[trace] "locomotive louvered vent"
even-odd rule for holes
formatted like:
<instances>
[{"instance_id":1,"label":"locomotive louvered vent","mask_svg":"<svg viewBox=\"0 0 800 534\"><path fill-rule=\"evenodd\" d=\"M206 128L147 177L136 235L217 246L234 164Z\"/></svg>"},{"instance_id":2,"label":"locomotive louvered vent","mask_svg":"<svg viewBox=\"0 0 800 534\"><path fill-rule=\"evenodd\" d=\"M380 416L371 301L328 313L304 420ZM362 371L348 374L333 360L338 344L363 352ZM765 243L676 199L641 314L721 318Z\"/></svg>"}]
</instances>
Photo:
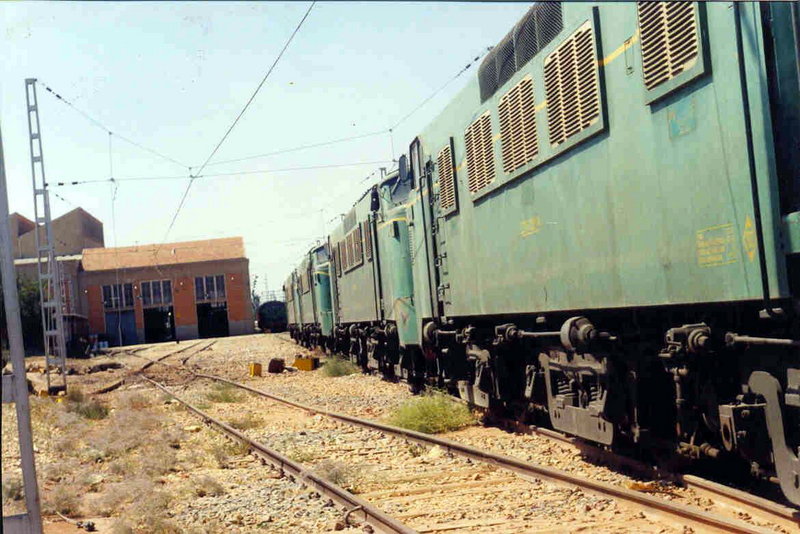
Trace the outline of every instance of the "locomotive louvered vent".
<instances>
[{"instance_id":1,"label":"locomotive louvered vent","mask_svg":"<svg viewBox=\"0 0 800 534\"><path fill-rule=\"evenodd\" d=\"M638 2L638 11L644 82L648 91L673 78L694 65L697 60L699 48L694 5L688 2Z\"/></svg>"},{"instance_id":2,"label":"locomotive louvered vent","mask_svg":"<svg viewBox=\"0 0 800 534\"><path fill-rule=\"evenodd\" d=\"M514 44L517 69L522 67L544 47L553 40L558 33L563 29L563 23L560 2L544 2L532 7L514 29Z\"/></svg>"},{"instance_id":3,"label":"locomotive louvered vent","mask_svg":"<svg viewBox=\"0 0 800 534\"><path fill-rule=\"evenodd\" d=\"M353 234L351 233L345 237L347 251L348 261L347 267L349 271L354 266L355 260L353 241Z\"/></svg>"},{"instance_id":4,"label":"locomotive louvered vent","mask_svg":"<svg viewBox=\"0 0 800 534\"><path fill-rule=\"evenodd\" d=\"M493 155L490 113L487 111L468 128L465 133L465 143L467 159L468 187L471 193L476 193L494 181L495 175Z\"/></svg>"},{"instance_id":5,"label":"locomotive louvered vent","mask_svg":"<svg viewBox=\"0 0 800 534\"><path fill-rule=\"evenodd\" d=\"M587 128L599 119L600 107L597 73L597 65L592 26L587 22L561 44L545 59L544 66L548 127L551 146L556 146L564 142L569 138Z\"/></svg>"},{"instance_id":6,"label":"locomotive louvered vent","mask_svg":"<svg viewBox=\"0 0 800 534\"><path fill-rule=\"evenodd\" d=\"M362 235L361 226L358 224L351 234L353 240L354 262L354 266L360 265L363 261L362 239Z\"/></svg>"},{"instance_id":7,"label":"locomotive louvered vent","mask_svg":"<svg viewBox=\"0 0 800 534\"><path fill-rule=\"evenodd\" d=\"M481 64L478 75L481 99L482 103L492 96L506 81L558 35L563 28L563 22L560 2L540 2L533 6L522 19L486 57Z\"/></svg>"},{"instance_id":8,"label":"locomotive louvered vent","mask_svg":"<svg viewBox=\"0 0 800 534\"><path fill-rule=\"evenodd\" d=\"M352 209L345 217L343 221L344 231L346 232L353 228L356 224L356 216L355 209Z\"/></svg>"},{"instance_id":9,"label":"locomotive louvered vent","mask_svg":"<svg viewBox=\"0 0 800 534\"><path fill-rule=\"evenodd\" d=\"M440 151L437 158L437 162L439 181L439 192L440 210L444 212L449 210L455 207L455 184L453 162L451 147L447 146Z\"/></svg>"},{"instance_id":10,"label":"locomotive louvered vent","mask_svg":"<svg viewBox=\"0 0 800 534\"><path fill-rule=\"evenodd\" d=\"M516 64L513 35L510 32L494 49L495 55L495 59L497 67L497 87L499 88L513 76L517 69Z\"/></svg>"},{"instance_id":11,"label":"locomotive louvered vent","mask_svg":"<svg viewBox=\"0 0 800 534\"><path fill-rule=\"evenodd\" d=\"M362 223L364 239L365 257L368 261L372 259L372 243L371 234L368 220Z\"/></svg>"},{"instance_id":12,"label":"locomotive louvered vent","mask_svg":"<svg viewBox=\"0 0 800 534\"><path fill-rule=\"evenodd\" d=\"M501 137L501 150L504 172L510 173L530 162L538 155L539 150L535 119L535 110L532 77L526 76L506 94L501 98L498 106Z\"/></svg>"}]
</instances>

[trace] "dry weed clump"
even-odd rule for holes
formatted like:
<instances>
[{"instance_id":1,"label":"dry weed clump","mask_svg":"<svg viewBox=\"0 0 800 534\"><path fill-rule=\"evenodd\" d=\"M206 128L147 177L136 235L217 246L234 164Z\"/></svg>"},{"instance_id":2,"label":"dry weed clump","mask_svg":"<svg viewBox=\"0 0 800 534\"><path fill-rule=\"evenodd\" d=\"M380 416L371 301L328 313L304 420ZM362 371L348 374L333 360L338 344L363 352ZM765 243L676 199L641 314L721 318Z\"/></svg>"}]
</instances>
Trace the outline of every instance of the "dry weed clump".
<instances>
[{"instance_id":1,"label":"dry weed clump","mask_svg":"<svg viewBox=\"0 0 800 534\"><path fill-rule=\"evenodd\" d=\"M167 512L175 496L164 490L157 490L150 484L149 491L139 493L141 498L134 500L123 515L126 523L134 525L136 530L154 534L179 534L183 532L181 528L167 517Z\"/></svg>"},{"instance_id":2,"label":"dry weed clump","mask_svg":"<svg viewBox=\"0 0 800 534\"><path fill-rule=\"evenodd\" d=\"M90 400L86 401L80 401L74 402L68 400L66 406L68 411L72 412L86 419L93 420L98 420L105 419L108 415L110 410L108 406L101 402L96 400Z\"/></svg>"},{"instance_id":3,"label":"dry weed clump","mask_svg":"<svg viewBox=\"0 0 800 534\"><path fill-rule=\"evenodd\" d=\"M175 451L163 442L156 439L150 444L142 449L140 453L141 461L140 468L141 472L151 477L160 476L176 469L177 457Z\"/></svg>"},{"instance_id":4,"label":"dry weed clump","mask_svg":"<svg viewBox=\"0 0 800 534\"><path fill-rule=\"evenodd\" d=\"M73 458L65 458L65 459L47 464L41 470L43 476L45 480L53 482L60 482L65 480L75 473L80 469L80 462Z\"/></svg>"},{"instance_id":5,"label":"dry weed clump","mask_svg":"<svg viewBox=\"0 0 800 534\"><path fill-rule=\"evenodd\" d=\"M298 448L294 448L287 452L286 456L294 461L302 464L311 462L318 457L314 452L307 449Z\"/></svg>"},{"instance_id":6,"label":"dry weed clump","mask_svg":"<svg viewBox=\"0 0 800 534\"><path fill-rule=\"evenodd\" d=\"M206 393L206 398L212 402L219 403L236 403L241 402L242 398L241 394L237 391L235 387L225 383L219 383L214 385L210 391Z\"/></svg>"},{"instance_id":7,"label":"dry weed clump","mask_svg":"<svg viewBox=\"0 0 800 534\"><path fill-rule=\"evenodd\" d=\"M78 489L70 485L60 485L49 491L44 490L42 498L42 510L46 513L54 514L59 513L68 516L75 514L79 509Z\"/></svg>"},{"instance_id":8,"label":"dry weed clump","mask_svg":"<svg viewBox=\"0 0 800 534\"><path fill-rule=\"evenodd\" d=\"M87 459L97 461L113 459L140 447L145 443L153 439L153 433L158 427L158 421L149 413L123 409L116 410L107 428L102 432L96 433L88 440L86 452Z\"/></svg>"},{"instance_id":9,"label":"dry weed clump","mask_svg":"<svg viewBox=\"0 0 800 534\"><path fill-rule=\"evenodd\" d=\"M199 497L212 496L219 496L225 493L224 487L216 480L209 476L204 475L194 480L194 494Z\"/></svg>"},{"instance_id":10,"label":"dry weed clump","mask_svg":"<svg viewBox=\"0 0 800 534\"><path fill-rule=\"evenodd\" d=\"M361 372L361 368L353 363L340 357L327 358L322 367L322 374L328 377L337 377L355 374Z\"/></svg>"},{"instance_id":11,"label":"dry weed clump","mask_svg":"<svg viewBox=\"0 0 800 534\"><path fill-rule=\"evenodd\" d=\"M388 417L389 423L399 427L430 434L452 431L474 424L477 420L467 406L452 399L444 393L435 392L409 400L398 407Z\"/></svg>"},{"instance_id":12,"label":"dry weed clump","mask_svg":"<svg viewBox=\"0 0 800 534\"><path fill-rule=\"evenodd\" d=\"M2 476L2 499L4 503L8 501L20 501L24 496L24 488L22 480L20 477L10 477Z\"/></svg>"},{"instance_id":13,"label":"dry weed clump","mask_svg":"<svg viewBox=\"0 0 800 534\"><path fill-rule=\"evenodd\" d=\"M129 410L142 410L151 406L152 404L152 398L145 395L144 393L135 391L131 392L130 391L122 394L119 401L120 407Z\"/></svg>"},{"instance_id":14,"label":"dry weed clump","mask_svg":"<svg viewBox=\"0 0 800 534\"><path fill-rule=\"evenodd\" d=\"M73 385L68 388L66 393L65 400L75 403L81 403L85 401L85 395L81 388L79 388Z\"/></svg>"},{"instance_id":15,"label":"dry weed clump","mask_svg":"<svg viewBox=\"0 0 800 534\"><path fill-rule=\"evenodd\" d=\"M222 469L227 469L231 467L231 460L235 457L240 457L248 454L250 450L248 445L237 441L235 442L227 440L221 443L216 443L211 446L210 451L216 462L218 467Z\"/></svg>"},{"instance_id":16,"label":"dry weed clump","mask_svg":"<svg viewBox=\"0 0 800 534\"><path fill-rule=\"evenodd\" d=\"M348 465L335 461L326 459L315 466L314 470L316 474L332 483L345 489L353 493L358 493L363 485L366 478L364 470L359 466Z\"/></svg>"},{"instance_id":17,"label":"dry weed clump","mask_svg":"<svg viewBox=\"0 0 800 534\"><path fill-rule=\"evenodd\" d=\"M262 419L257 417L251 413L248 413L241 417L231 420L229 423L230 426L238 430L247 430L256 428L260 427L263 423Z\"/></svg>"}]
</instances>

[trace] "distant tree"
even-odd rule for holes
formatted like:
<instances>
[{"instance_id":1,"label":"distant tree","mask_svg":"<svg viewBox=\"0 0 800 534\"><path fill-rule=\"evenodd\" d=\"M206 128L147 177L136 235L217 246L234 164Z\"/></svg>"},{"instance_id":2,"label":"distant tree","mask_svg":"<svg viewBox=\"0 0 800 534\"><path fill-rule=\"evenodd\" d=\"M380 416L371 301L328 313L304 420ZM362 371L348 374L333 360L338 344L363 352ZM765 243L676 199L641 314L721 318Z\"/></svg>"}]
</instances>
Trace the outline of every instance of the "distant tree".
<instances>
[{"instance_id":1,"label":"distant tree","mask_svg":"<svg viewBox=\"0 0 800 534\"><path fill-rule=\"evenodd\" d=\"M40 300L38 285L36 281L25 278L18 278L17 283L23 339L26 353L39 352L43 349L43 337ZM2 345L5 351L8 347L8 342L4 301L0 305L0 322L2 333ZM3 296L2 281L0 281L0 300Z\"/></svg>"},{"instance_id":2,"label":"distant tree","mask_svg":"<svg viewBox=\"0 0 800 534\"><path fill-rule=\"evenodd\" d=\"M256 289L258 278L256 274L253 279L253 282L251 290L251 301L253 308L254 314L257 314L261 299L259 295L257 294Z\"/></svg>"}]
</instances>

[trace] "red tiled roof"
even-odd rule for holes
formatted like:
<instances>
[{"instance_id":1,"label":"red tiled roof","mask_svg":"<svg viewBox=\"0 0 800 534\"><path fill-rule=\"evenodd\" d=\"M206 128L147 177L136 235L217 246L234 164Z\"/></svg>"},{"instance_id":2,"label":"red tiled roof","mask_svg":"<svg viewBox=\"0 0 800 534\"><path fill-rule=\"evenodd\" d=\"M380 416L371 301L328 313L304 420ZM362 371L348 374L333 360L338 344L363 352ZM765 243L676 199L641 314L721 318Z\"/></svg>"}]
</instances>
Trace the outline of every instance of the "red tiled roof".
<instances>
[{"instance_id":1,"label":"red tiled roof","mask_svg":"<svg viewBox=\"0 0 800 534\"><path fill-rule=\"evenodd\" d=\"M96 271L137 268L171 265L246 258L242 237L230 237L217 239L171 243L166 243L160 246L156 244L141 245L129 247L103 248L92 248L84 249L82 263L84 271ZM158 248L157 256L154 254Z\"/></svg>"}]
</instances>

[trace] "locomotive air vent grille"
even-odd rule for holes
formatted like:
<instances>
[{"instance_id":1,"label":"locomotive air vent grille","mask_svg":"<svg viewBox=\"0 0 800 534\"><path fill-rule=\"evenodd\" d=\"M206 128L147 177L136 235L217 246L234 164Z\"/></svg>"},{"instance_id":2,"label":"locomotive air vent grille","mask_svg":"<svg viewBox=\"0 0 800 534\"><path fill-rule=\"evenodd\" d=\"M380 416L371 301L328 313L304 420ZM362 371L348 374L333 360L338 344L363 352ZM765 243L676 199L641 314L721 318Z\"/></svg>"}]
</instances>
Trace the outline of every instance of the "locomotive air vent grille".
<instances>
[{"instance_id":1,"label":"locomotive air vent grille","mask_svg":"<svg viewBox=\"0 0 800 534\"><path fill-rule=\"evenodd\" d=\"M356 215L354 207L345 217L343 221L344 231L348 231L353 228L356 224Z\"/></svg>"},{"instance_id":2,"label":"locomotive air vent grille","mask_svg":"<svg viewBox=\"0 0 800 534\"><path fill-rule=\"evenodd\" d=\"M697 60L699 48L694 5L689 2L638 2L638 13L641 45L643 72L645 86L649 90L673 78L694 65Z\"/></svg>"},{"instance_id":3,"label":"locomotive air vent grille","mask_svg":"<svg viewBox=\"0 0 800 534\"><path fill-rule=\"evenodd\" d=\"M501 98L498 106L501 137L501 152L504 172L510 173L521 167L535 158L538 154L539 150L535 119L535 110L532 77L526 76L506 94Z\"/></svg>"},{"instance_id":4,"label":"locomotive air vent grille","mask_svg":"<svg viewBox=\"0 0 800 534\"><path fill-rule=\"evenodd\" d=\"M349 241L346 236L341 243L342 254L343 262L343 272L345 272L349 269L350 261L350 256L348 246Z\"/></svg>"},{"instance_id":5,"label":"locomotive air vent grille","mask_svg":"<svg viewBox=\"0 0 800 534\"><path fill-rule=\"evenodd\" d=\"M465 132L465 141L467 160L468 186L470 192L474 194L486 187L494 181L495 175L492 140L490 113L487 111L467 128Z\"/></svg>"},{"instance_id":6,"label":"locomotive air vent grille","mask_svg":"<svg viewBox=\"0 0 800 534\"><path fill-rule=\"evenodd\" d=\"M478 79L481 99L482 103L494 95L496 91L540 51L546 47L563 29L563 22L561 6L561 2L537 2L508 34L489 52L480 65L478 72Z\"/></svg>"},{"instance_id":7,"label":"locomotive air vent grille","mask_svg":"<svg viewBox=\"0 0 800 534\"><path fill-rule=\"evenodd\" d=\"M509 34L496 46L494 50L496 54L495 59L497 67L497 87L499 88L510 79L517 70L513 38L513 34Z\"/></svg>"},{"instance_id":8,"label":"locomotive air vent grille","mask_svg":"<svg viewBox=\"0 0 800 534\"><path fill-rule=\"evenodd\" d=\"M547 115L550 143L554 147L564 142L569 138L587 128L599 119L600 107L597 73L597 65L592 26L587 22L561 44L545 60L544 70L545 76L545 91L547 103Z\"/></svg>"},{"instance_id":9,"label":"locomotive air vent grille","mask_svg":"<svg viewBox=\"0 0 800 534\"><path fill-rule=\"evenodd\" d=\"M351 233L353 241L353 245L354 257L353 265L355 266L359 265L363 263L362 236L361 226L359 224Z\"/></svg>"},{"instance_id":10,"label":"locomotive air vent grille","mask_svg":"<svg viewBox=\"0 0 800 534\"><path fill-rule=\"evenodd\" d=\"M437 159L439 182L439 192L440 210L444 212L449 210L455 207L455 185L452 152L449 145L439 152Z\"/></svg>"},{"instance_id":11,"label":"locomotive air vent grille","mask_svg":"<svg viewBox=\"0 0 800 534\"><path fill-rule=\"evenodd\" d=\"M337 274L340 278L346 267L346 260L345 251L341 241L337 242L337 262L338 260L337 269Z\"/></svg>"},{"instance_id":12,"label":"locomotive air vent grille","mask_svg":"<svg viewBox=\"0 0 800 534\"><path fill-rule=\"evenodd\" d=\"M351 233L346 236L346 243L348 260L348 264L347 266L348 270L352 268L355 262L354 248L353 243L353 234Z\"/></svg>"},{"instance_id":13,"label":"locomotive air vent grille","mask_svg":"<svg viewBox=\"0 0 800 534\"><path fill-rule=\"evenodd\" d=\"M372 260L372 243L371 234L368 221L362 223L364 242L365 256L367 260Z\"/></svg>"}]
</instances>

